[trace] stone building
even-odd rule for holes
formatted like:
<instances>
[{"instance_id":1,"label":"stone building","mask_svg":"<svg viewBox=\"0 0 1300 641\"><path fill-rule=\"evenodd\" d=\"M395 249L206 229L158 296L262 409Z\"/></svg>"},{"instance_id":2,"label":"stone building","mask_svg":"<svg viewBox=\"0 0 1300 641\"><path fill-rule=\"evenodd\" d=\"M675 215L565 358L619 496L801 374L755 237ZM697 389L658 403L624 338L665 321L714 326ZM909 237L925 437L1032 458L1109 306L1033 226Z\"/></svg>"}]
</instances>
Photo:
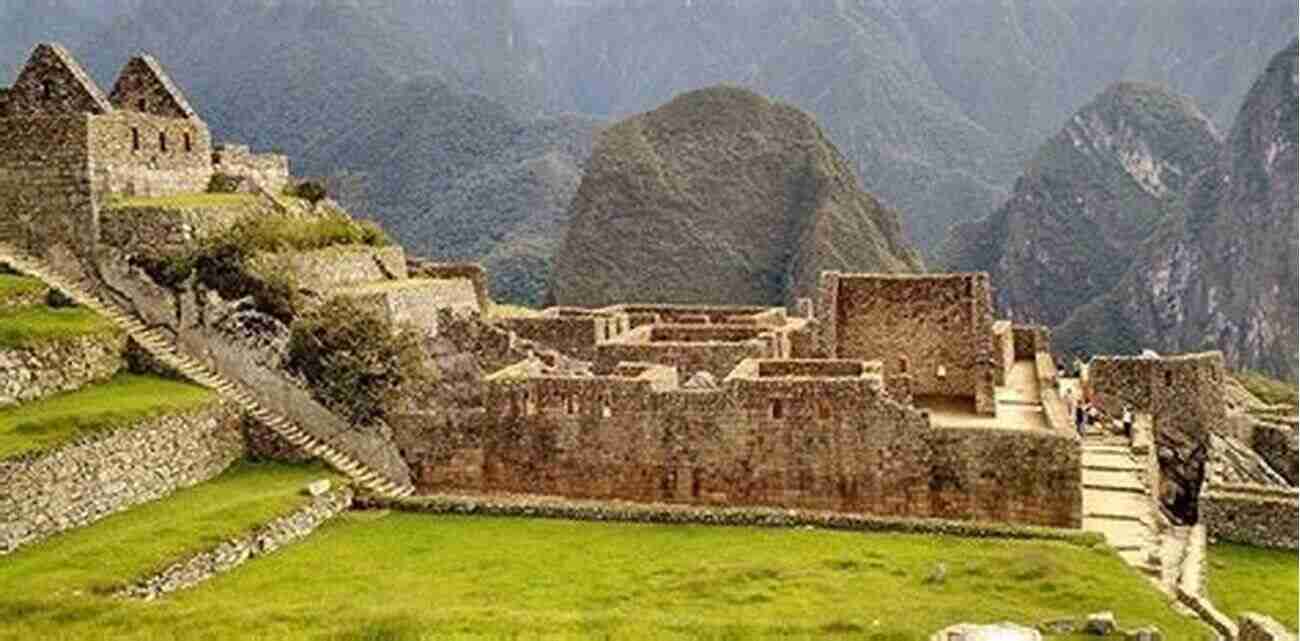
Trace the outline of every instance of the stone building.
<instances>
[{"instance_id":1,"label":"stone building","mask_svg":"<svg viewBox=\"0 0 1300 641\"><path fill-rule=\"evenodd\" d=\"M92 247L98 234L98 205L116 196L161 196L205 191L214 173L248 176L267 190L278 191L289 181L288 159L277 155L254 155L239 147L237 153L215 156L210 129L157 61L146 54L129 59L107 96L63 46L46 42L37 46L12 86L0 91L0 224L21 237L41 239L42 251L53 245L67 245L76 251Z\"/></svg>"}]
</instances>

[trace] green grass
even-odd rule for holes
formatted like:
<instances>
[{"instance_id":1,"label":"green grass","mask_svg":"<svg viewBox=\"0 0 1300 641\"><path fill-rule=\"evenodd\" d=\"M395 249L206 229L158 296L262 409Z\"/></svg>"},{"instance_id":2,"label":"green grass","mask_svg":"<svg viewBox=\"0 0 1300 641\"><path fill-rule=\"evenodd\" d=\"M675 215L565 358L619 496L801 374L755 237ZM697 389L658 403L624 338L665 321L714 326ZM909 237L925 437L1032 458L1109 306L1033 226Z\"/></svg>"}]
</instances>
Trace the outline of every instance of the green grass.
<instances>
[{"instance_id":1,"label":"green grass","mask_svg":"<svg viewBox=\"0 0 1300 641\"><path fill-rule=\"evenodd\" d=\"M50 341L95 334L111 335L120 331L107 320L84 308L51 308L43 306L35 306L0 312L0 349L23 347Z\"/></svg>"},{"instance_id":2,"label":"green grass","mask_svg":"<svg viewBox=\"0 0 1300 641\"><path fill-rule=\"evenodd\" d=\"M108 204L108 208L184 208L188 209L242 207L257 205L259 197L255 194L241 193L190 193L156 197L124 197L111 200Z\"/></svg>"},{"instance_id":3,"label":"green grass","mask_svg":"<svg viewBox=\"0 0 1300 641\"><path fill-rule=\"evenodd\" d=\"M16 572L0 565L0 619L10 622L0 639L270 639L303 640L528 639L817 639L922 640L942 626L961 621L1040 620L1112 609L1124 627L1157 623L1169 638L1183 641L1209 638L1201 625L1174 613L1163 596L1109 551L1061 543L963 539L921 535L845 533L808 530L664 526L353 512L326 525L309 539L198 587L149 606L105 601L88 594L66 599L69 582L53 571L79 577L90 560L64 551L36 551L44 566L29 562ZM940 561L948 565L948 578L940 584L925 580ZM108 523L84 534L84 545L99 539L93 530L111 531Z\"/></svg>"},{"instance_id":4,"label":"green grass","mask_svg":"<svg viewBox=\"0 0 1300 641\"><path fill-rule=\"evenodd\" d=\"M519 305L491 302L489 307L488 316L491 318L535 317L540 315L539 311L530 307Z\"/></svg>"},{"instance_id":5,"label":"green grass","mask_svg":"<svg viewBox=\"0 0 1300 641\"><path fill-rule=\"evenodd\" d=\"M0 273L0 309L5 308L8 304L37 299L47 289L47 285L36 279L12 274Z\"/></svg>"},{"instance_id":6,"label":"green grass","mask_svg":"<svg viewBox=\"0 0 1300 641\"><path fill-rule=\"evenodd\" d=\"M1299 559L1296 551L1268 549L1234 544L1216 544L1209 548L1208 588L1209 596L1216 607L1235 620L1244 611L1254 611L1274 618L1291 630L1296 631L1300 623L1297 609L1300 596L1300 574L1297 569Z\"/></svg>"},{"instance_id":7,"label":"green grass","mask_svg":"<svg viewBox=\"0 0 1300 641\"><path fill-rule=\"evenodd\" d=\"M1239 372L1233 376L1249 391L1265 403L1272 405L1283 405L1296 406L1298 402L1298 392L1296 384L1278 380L1257 372Z\"/></svg>"},{"instance_id":8,"label":"green grass","mask_svg":"<svg viewBox=\"0 0 1300 641\"><path fill-rule=\"evenodd\" d=\"M211 401L215 395L209 390L189 383L141 375L121 374L104 383L91 385L76 391L49 397L0 411L0 459L35 450L45 450L96 431L128 426L144 419L168 413L193 409Z\"/></svg>"},{"instance_id":9,"label":"green grass","mask_svg":"<svg viewBox=\"0 0 1300 641\"><path fill-rule=\"evenodd\" d=\"M0 560L0 638L10 638L24 630L39 630L34 638L113 638L101 630L79 636L62 631L64 624L74 629L104 617L131 617L145 612L150 607L108 598L107 593L138 578L158 571L174 560L214 546L271 519L294 510L307 499L299 492L308 482L333 475L315 466L239 463L211 481L105 519L93 525L56 536Z\"/></svg>"}]
</instances>

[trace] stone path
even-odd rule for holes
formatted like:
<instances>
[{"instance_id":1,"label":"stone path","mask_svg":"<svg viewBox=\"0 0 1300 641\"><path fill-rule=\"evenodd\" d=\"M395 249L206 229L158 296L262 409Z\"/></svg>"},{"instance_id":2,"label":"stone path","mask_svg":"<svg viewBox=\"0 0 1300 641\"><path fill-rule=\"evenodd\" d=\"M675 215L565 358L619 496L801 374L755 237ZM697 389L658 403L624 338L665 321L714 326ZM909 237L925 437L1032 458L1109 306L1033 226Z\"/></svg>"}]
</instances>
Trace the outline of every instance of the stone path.
<instances>
[{"instance_id":1,"label":"stone path","mask_svg":"<svg viewBox=\"0 0 1300 641\"><path fill-rule=\"evenodd\" d=\"M1150 496L1143 479L1143 468L1125 443L1109 437L1089 436L1084 440L1082 456L1083 508L1083 530L1101 533L1127 563L1153 577L1160 577L1163 571L1159 551L1161 543L1158 535L1154 500Z\"/></svg>"},{"instance_id":2,"label":"stone path","mask_svg":"<svg viewBox=\"0 0 1300 641\"><path fill-rule=\"evenodd\" d=\"M296 447L318 458L353 479L358 485L383 496L399 497L411 495L415 489L408 483L398 484L317 438L281 415L258 403L252 392L236 384L210 368L180 351L163 332L145 327L139 320L127 314L115 305L108 304L57 273L44 261L26 254L0 241L0 262L5 262L18 271L39 279L66 294L80 305L104 317L122 329L157 360L178 371L196 383L212 389L233 402L254 418Z\"/></svg>"}]
</instances>

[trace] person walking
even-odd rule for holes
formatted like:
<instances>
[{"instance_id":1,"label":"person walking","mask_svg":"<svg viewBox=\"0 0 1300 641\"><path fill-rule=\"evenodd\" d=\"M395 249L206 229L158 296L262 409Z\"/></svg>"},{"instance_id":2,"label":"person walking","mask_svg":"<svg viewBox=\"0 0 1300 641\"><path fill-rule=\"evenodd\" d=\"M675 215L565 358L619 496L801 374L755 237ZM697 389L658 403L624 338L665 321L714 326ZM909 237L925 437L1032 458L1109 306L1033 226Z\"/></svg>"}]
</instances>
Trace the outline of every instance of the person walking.
<instances>
[{"instance_id":1,"label":"person walking","mask_svg":"<svg viewBox=\"0 0 1300 641\"><path fill-rule=\"evenodd\" d=\"M1075 418L1077 431L1080 437L1084 437L1086 432L1087 410L1087 404L1085 400L1075 404Z\"/></svg>"},{"instance_id":2,"label":"person walking","mask_svg":"<svg viewBox=\"0 0 1300 641\"><path fill-rule=\"evenodd\" d=\"M1131 440L1133 435L1133 425L1134 417L1130 406L1126 404L1122 415L1122 423L1125 437Z\"/></svg>"}]
</instances>

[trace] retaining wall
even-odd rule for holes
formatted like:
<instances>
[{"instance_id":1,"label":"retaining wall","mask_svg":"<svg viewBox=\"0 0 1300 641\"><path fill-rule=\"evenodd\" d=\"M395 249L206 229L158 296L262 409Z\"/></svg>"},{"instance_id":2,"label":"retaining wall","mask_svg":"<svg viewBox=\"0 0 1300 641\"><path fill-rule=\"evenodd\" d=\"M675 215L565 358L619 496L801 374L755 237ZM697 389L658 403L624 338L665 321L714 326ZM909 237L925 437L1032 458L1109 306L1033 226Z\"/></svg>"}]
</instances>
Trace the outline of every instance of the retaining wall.
<instances>
[{"instance_id":1,"label":"retaining wall","mask_svg":"<svg viewBox=\"0 0 1300 641\"><path fill-rule=\"evenodd\" d=\"M152 418L129 428L96 435L54 451L0 461L0 555L67 529L84 526L126 508L166 496L177 490L214 478L245 453L235 410L218 400L201 409Z\"/></svg>"},{"instance_id":2,"label":"retaining wall","mask_svg":"<svg viewBox=\"0 0 1300 641\"><path fill-rule=\"evenodd\" d=\"M107 380L125 367L126 335L111 329L103 332L60 339L43 341L19 348L0 349L0 408L32 401L57 393L73 391L93 382Z\"/></svg>"}]
</instances>

